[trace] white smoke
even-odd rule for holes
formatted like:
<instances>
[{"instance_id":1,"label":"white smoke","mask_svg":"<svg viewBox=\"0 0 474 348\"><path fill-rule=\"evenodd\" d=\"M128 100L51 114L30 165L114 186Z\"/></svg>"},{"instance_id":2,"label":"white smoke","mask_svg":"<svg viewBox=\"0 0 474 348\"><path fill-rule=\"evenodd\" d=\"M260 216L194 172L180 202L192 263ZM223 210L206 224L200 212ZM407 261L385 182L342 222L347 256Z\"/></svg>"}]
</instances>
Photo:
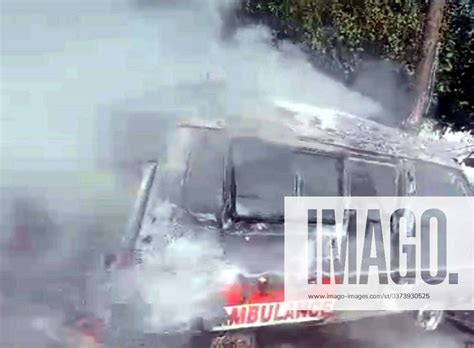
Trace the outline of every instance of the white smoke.
<instances>
[{"instance_id":1,"label":"white smoke","mask_svg":"<svg viewBox=\"0 0 474 348\"><path fill-rule=\"evenodd\" d=\"M222 41L222 2L207 0L186 2L148 1L157 5L143 8L137 7L140 1L113 1L3 0L2 23L2 156L10 168L19 167L18 160L27 161L35 160L34 166L46 165L43 160L83 161L84 165L93 163L98 154L95 126L105 114L118 109L149 110L158 113L163 110L174 110L197 114L201 117L235 115L259 100L268 97L298 101L319 106L328 106L361 115L367 115L381 111L377 104L349 90L342 85L315 71L296 47L286 43L279 51L271 47L269 30L262 27L245 28L237 32L234 38L227 41ZM106 137L100 137L100 143L113 141Z\"/></svg>"},{"instance_id":2,"label":"white smoke","mask_svg":"<svg viewBox=\"0 0 474 348\"><path fill-rule=\"evenodd\" d=\"M118 173L98 166L101 162L112 163L124 160L143 159L144 154L158 155L157 143L167 135L163 127L165 122L174 123L179 118L197 117L222 118L236 116L255 109L263 100L280 99L334 108L364 116L382 112L378 104L349 90L341 84L314 70L296 46L286 43L277 50L271 44L270 30L263 27L243 27L227 40L222 39L223 11L235 5L232 1L202 0L185 1L133 0L3 0L1 15L1 190L14 188L11 200L2 200L2 225L13 220L11 210L5 208L19 197L40 197L37 206L47 214L60 220L55 233L47 247L49 255L56 255L56 267L58 274L68 258L68 272L75 270L74 264L84 248L90 250L109 245L108 238L113 239L120 235L130 191L116 180ZM201 302L209 275L192 268L204 259L214 259L212 241L203 241L200 248L183 238L167 251L170 258L149 260L149 265L135 281L146 302L154 302L155 313L151 321L161 324L159 314L183 301L178 322L203 309L195 304ZM122 133L115 126L123 120L117 111L127 111L131 116L130 124L144 122L139 114L145 111L158 117L143 126L149 133ZM158 260L171 264L184 277L157 276L161 283L148 281ZM175 288L190 285L196 296L187 299L175 293ZM111 150L115 143L122 143L129 150L123 159ZM41 271L43 263L34 260L31 272ZM36 290L33 281L22 288ZM2 231L2 241L10 239ZM26 271L25 281L32 275Z\"/></svg>"}]
</instances>

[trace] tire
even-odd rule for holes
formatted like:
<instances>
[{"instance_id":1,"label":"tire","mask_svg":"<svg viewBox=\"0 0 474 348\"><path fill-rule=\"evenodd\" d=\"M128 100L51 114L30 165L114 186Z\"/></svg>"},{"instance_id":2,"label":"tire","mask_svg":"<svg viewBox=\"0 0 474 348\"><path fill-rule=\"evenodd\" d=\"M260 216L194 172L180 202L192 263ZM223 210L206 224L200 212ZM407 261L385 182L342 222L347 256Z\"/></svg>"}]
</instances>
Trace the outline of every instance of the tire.
<instances>
[{"instance_id":1,"label":"tire","mask_svg":"<svg viewBox=\"0 0 474 348\"><path fill-rule=\"evenodd\" d=\"M427 331L433 331L437 329L444 319L444 311L436 310L420 310L416 312L416 321L417 325Z\"/></svg>"}]
</instances>

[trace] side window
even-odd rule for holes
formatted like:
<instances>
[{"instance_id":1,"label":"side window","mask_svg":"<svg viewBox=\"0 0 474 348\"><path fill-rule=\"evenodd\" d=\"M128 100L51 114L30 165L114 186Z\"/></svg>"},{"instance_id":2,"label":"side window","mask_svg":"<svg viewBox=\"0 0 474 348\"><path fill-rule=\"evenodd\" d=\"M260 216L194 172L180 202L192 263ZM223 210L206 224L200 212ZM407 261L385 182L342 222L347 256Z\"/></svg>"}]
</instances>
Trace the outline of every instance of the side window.
<instances>
[{"instance_id":1,"label":"side window","mask_svg":"<svg viewBox=\"0 0 474 348\"><path fill-rule=\"evenodd\" d=\"M289 147L271 143L267 143L259 139L250 137L235 139L232 144L232 160L234 168L235 182L236 190L235 194L236 214L241 217L279 217L283 216L284 210L284 196L295 196L295 175L292 167L292 163L294 155Z\"/></svg>"},{"instance_id":2,"label":"side window","mask_svg":"<svg viewBox=\"0 0 474 348\"><path fill-rule=\"evenodd\" d=\"M470 155L469 155L463 160L463 164L470 167L474 167L474 152L471 152Z\"/></svg>"},{"instance_id":3,"label":"side window","mask_svg":"<svg viewBox=\"0 0 474 348\"><path fill-rule=\"evenodd\" d=\"M416 186L416 196L467 196L467 189L465 181L459 171L431 163L422 162L418 162L415 164Z\"/></svg>"},{"instance_id":4,"label":"side window","mask_svg":"<svg viewBox=\"0 0 474 348\"><path fill-rule=\"evenodd\" d=\"M349 191L351 196L398 196L398 191L397 187L398 181L397 171L395 165L353 158L347 161L349 177Z\"/></svg>"},{"instance_id":5,"label":"side window","mask_svg":"<svg viewBox=\"0 0 474 348\"><path fill-rule=\"evenodd\" d=\"M233 139L231 153L234 175L235 195L235 214L241 218L282 218L284 214L284 197L297 195L310 196L341 196L342 184L340 159L332 156L314 153L299 152L290 146L270 143L251 137Z\"/></svg>"},{"instance_id":6,"label":"side window","mask_svg":"<svg viewBox=\"0 0 474 348\"><path fill-rule=\"evenodd\" d=\"M342 164L339 158L326 155L298 153L295 157L295 170L297 174L301 179L301 196L342 196L342 184L341 180Z\"/></svg>"}]
</instances>

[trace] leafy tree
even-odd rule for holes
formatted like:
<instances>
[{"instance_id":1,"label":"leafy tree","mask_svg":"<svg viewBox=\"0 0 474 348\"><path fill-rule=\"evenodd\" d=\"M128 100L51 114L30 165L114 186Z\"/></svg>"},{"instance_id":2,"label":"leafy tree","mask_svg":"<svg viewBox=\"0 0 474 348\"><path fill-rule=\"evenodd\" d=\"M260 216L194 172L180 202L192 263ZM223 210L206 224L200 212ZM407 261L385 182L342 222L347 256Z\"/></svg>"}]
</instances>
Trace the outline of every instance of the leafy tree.
<instances>
[{"instance_id":1,"label":"leafy tree","mask_svg":"<svg viewBox=\"0 0 474 348\"><path fill-rule=\"evenodd\" d=\"M426 83L429 69L438 66L436 83L433 89L440 105L434 112L435 117L444 124L464 129L473 129L473 89L470 79L473 74L473 24L474 17L472 5L469 0L395 0L391 1L373 0L244 0L242 10L246 17L264 21L274 29L276 41L286 39L305 43L310 50L324 56L319 67L330 72L335 63L339 66L339 70L357 70L360 62L369 57L385 58L403 65L409 75L419 74ZM428 34L433 6L435 10L440 10L443 18L441 30L437 27ZM427 43L434 38L434 45L438 44L437 32L440 32L440 49L427 54ZM427 84L416 80L413 93L419 92ZM445 1L448 5L442 12ZM346 73L338 76L346 78ZM439 52L439 66L437 58Z\"/></svg>"}]
</instances>

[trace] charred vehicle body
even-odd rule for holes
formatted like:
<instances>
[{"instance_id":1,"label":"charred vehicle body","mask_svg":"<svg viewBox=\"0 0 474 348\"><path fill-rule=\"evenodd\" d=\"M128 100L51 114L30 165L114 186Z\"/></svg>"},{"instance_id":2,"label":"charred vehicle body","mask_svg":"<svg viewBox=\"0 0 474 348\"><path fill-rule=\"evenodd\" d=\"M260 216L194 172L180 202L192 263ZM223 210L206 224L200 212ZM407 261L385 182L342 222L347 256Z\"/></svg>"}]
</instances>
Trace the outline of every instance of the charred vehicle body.
<instances>
[{"instance_id":1,"label":"charred vehicle body","mask_svg":"<svg viewBox=\"0 0 474 348\"><path fill-rule=\"evenodd\" d=\"M225 311L225 306L273 306L273 313L278 312L277 304L284 300L283 272L283 221L285 196L454 196L472 195L472 189L457 163L450 158L441 158L419 139L406 134L354 116L330 110L318 109L289 111L279 108L280 122L254 119L223 123L190 122L179 125L175 140L171 144L166 160L147 164L140 190L124 241L124 247L133 254L138 263L144 262L150 249L159 254L172 242L182 237L211 239L220 251L219 257L225 266L213 273L216 279L212 281L212 313L197 319L199 331L214 333L214 346L230 341L242 341L245 346L256 346L252 335L256 328L269 325L320 324L359 319L366 316L383 315L388 312L354 312L338 313L320 312L300 318L279 316L266 318ZM435 329L444 313L417 313L417 320L428 329ZM164 204L170 208L166 217L155 211ZM163 232L163 223L174 227ZM225 281L218 278L225 273Z\"/></svg>"}]
</instances>

